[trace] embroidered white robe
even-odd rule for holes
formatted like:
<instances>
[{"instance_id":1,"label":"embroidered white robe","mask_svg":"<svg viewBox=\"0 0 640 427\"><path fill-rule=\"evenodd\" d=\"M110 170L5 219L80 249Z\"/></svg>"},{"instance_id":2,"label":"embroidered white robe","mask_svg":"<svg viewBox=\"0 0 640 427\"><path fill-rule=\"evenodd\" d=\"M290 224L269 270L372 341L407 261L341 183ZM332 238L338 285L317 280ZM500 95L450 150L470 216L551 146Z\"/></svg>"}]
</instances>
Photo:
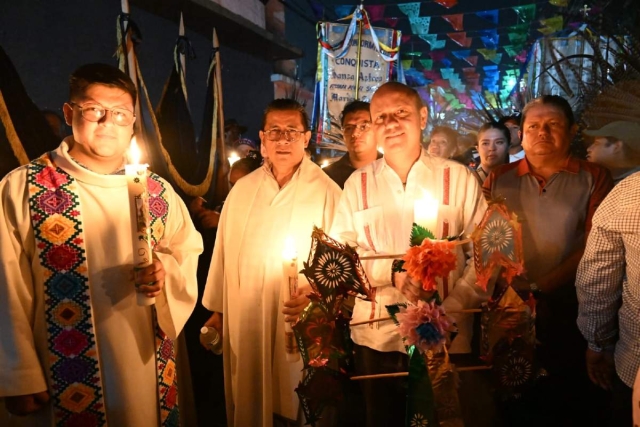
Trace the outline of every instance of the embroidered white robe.
<instances>
[{"instance_id":1,"label":"embroidered white robe","mask_svg":"<svg viewBox=\"0 0 640 427\"><path fill-rule=\"evenodd\" d=\"M82 213L92 310L108 425L122 427L155 426L159 425L154 330L151 307L137 306L133 280L133 263L127 182L125 175L100 175L81 167L68 156L68 144L63 141L52 157L55 164L74 177ZM27 169L24 165L8 174L0 183L0 397L29 394L49 390L49 356L45 317L43 270L37 258L28 198ZM196 264L202 249L202 240L192 223L184 204L167 182L169 210L163 238L154 250L166 270L165 285L155 304L161 329L173 340L177 337L194 308L197 298ZM43 410L27 417L12 417L10 422L17 426L52 426L51 404Z\"/></svg>"},{"instance_id":2,"label":"embroidered white robe","mask_svg":"<svg viewBox=\"0 0 640 427\"><path fill-rule=\"evenodd\" d=\"M210 310L223 313L223 356L228 426L271 427L274 413L295 421L298 417L298 397L294 391L301 379L302 362L290 363L286 361L284 348L284 316L281 312L282 254L286 237L291 235L295 240L298 257L299 269L303 268L302 261L306 261L310 250L312 229L314 225L327 230L331 225L334 209L340 197L340 188L316 165L305 158L291 180L281 188L266 167L262 167L238 181L227 198L221 216L210 270L203 298L203 305ZM300 284L308 283L300 273Z\"/></svg>"},{"instance_id":3,"label":"embroidered white robe","mask_svg":"<svg viewBox=\"0 0 640 427\"><path fill-rule=\"evenodd\" d=\"M330 235L337 240L355 247L361 256L380 254L403 254L409 249L411 229L414 219L414 201L422 198L425 191L439 202L437 229L432 232L439 238L463 234L468 235L481 220L487 207L477 180L469 169L456 162L433 157L424 152L409 172L405 189L398 176L382 158L354 172L346 182ZM438 278L438 292L444 300L443 304L446 309L451 311L477 307L489 296L475 285L476 277L472 261L471 244L457 247L456 252L458 258L457 269L451 272L446 283ZM375 301L371 303L357 298L352 318L352 323L389 316L384 306L408 301L391 283L391 267L393 260L364 260L362 264L375 293ZM405 351L404 345L393 321L389 320L351 327L351 337L355 343L380 351ZM458 325L459 333L449 349L453 353L467 353L471 351L470 345L473 322L472 315L452 314Z\"/></svg>"}]
</instances>

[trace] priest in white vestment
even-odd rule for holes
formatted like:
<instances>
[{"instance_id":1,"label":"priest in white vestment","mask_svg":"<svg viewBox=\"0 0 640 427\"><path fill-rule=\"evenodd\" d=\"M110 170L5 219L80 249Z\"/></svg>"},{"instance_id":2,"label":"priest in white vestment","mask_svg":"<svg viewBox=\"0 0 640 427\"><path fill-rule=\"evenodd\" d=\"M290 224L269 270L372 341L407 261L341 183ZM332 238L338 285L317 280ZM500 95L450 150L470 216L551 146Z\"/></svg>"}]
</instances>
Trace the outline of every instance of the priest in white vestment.
<instances>
[{"instance_id":1,"label":"priest in white vestment","mask_svg":"<svg viewBox=\"0 0 640 427\"><path fill-rule=\"evenodd\" d=\"M156 357L156 325L171 341L177 337L194 308L197 297L196 269L197 259L202 250L202 240L192 223L186 207L167 182L156 176L149 178L149 185L162 196L155 199L160 218L152 235L157 238L152 266L134 271L131 223L127 179L120 173L133 132L135 88L129 77L116 68L102 64L91 64L78 68L71 77L70 101L64 104L65 118L74 131L57 149L46 156L48 175L30 175L38 163L23 166L8 174L0 183L0 396L4 398L11 426L104 425L123 427L161 426L168 412L162 413ZM76 277L86 276L86 297L63 298L53 307L51 293L71 295L80 281L52 283L49 279L59 273L69 279L71 270ZM90 329L74 329L79 307L86 302ZM148 297L155 297L155 306L139 306L136 301L136 290ZM100 371L85 381L84 370L93 356ZM64 339L58 334L53 343L51 333L61 325L62 333L73 331L74 337ZM39 198L33 196L34 189L56 186ZM92 350L79 357L86 340L96 343ZM69 223L82 233L74 235L67 234ZM162 371L168 384L175 370ZM47 213L40 227L34 228L43 211ZM83 255L85 260L77 269L73 263ZM173 360L167 359L163 366L173 368ZM50 248L43 239L54 243Z\"/></svg>"},{"instance_id":2,"label":"priest in white vestment","mask_svg":"<svg viewBox=\"0 0 640 427\"><path fill-rule=\"evenodd\" d=\"M272 427L274 418L294 423L300 418L298 397L294 391L302 377L302 362L286 362L284 320L294 320L309 302L305 295L311 289L304 277L299 274L300 288L297 296L283 307L281 289L283 278L283 252L285 241L290 235L295 241L300 270L310 250L313 225L326 229L331 226L334 208L340 198L340 189L319 167L306 158L304 150L310 139L307 115L303 107L293 100L280 99L272 102L266 109L260 136L265 164L237 182L226 200L221 216L210 270L203 298L203 305L215 313L207 324L216 328L223 336L223 356L228 426Z\"/></svg>"},{"instance_id":3,"label":"priest in white vestment","mask_svg":"<svg viewBox=\"0 0 640 427\"><path fill-rule=\"evenodd\" d=\"M486 210L486 204L477 180L465 166L456 162L431 156L420 147L421 135L427 121L427 111L417 93L407 86L395 82L382 85L373 96L370 106L373 134L378 145L384 148L384 157L354 172L346 182L330 233L331 237L356 248L361 256L381 254L404 254L409 248L411 231L414 220L414 202L428 194L438 205L437 220L430 229L437 238L466 235L472 232ZM407 361L404 344L392 319L351 327L351 336L354 342L356 372L360 375L374 374L405 370ZM415 302L423 293L419 283L409 280L405 273L392 273L392 260L363 260L362 264L373 289L373 301L356 300L351 323L388 317L385 306L398 303ZM404 420L406 389L401 378L362 382L367 412L367 426L401 425ZM438 279L438 292L444 300L444 307L450 311L476 307L489 296L475 285L476 278L468 244L464 249L460 244L456 249L458 259L457 268L444 280ZM459 314L452 315L457 321L459 333L451 345L451 352L469 352L473 317Z\"/></svg>"}]
</instances>

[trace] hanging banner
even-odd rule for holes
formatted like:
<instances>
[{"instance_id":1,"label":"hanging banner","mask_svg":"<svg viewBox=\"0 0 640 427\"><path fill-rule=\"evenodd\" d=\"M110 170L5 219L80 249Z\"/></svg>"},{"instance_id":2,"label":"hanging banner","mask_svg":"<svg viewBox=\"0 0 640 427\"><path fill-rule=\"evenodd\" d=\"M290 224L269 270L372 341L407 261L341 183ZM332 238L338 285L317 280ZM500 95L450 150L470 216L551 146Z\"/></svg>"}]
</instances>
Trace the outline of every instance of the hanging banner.
<instances>
[{"instance_id":1,"label":"hanging banner","mask_svg":"<svg viewBox=\"0 0 640 427\"><path fill-rule=\"evenodd\" d=\"M333 144L342 145L342 136L340 122L341 113L345 105L352 100L357 99L368 102L375 91L383 84L390 80L394 65L398 66L400 40L402 35L400 31L386 28L371 27L366 11L359 5L352 15L350 23L320 22L318 28L318 38L319 46L315 112L313 122L316 126L318 144L329 146Z\"/></svg>"}]
</instances>

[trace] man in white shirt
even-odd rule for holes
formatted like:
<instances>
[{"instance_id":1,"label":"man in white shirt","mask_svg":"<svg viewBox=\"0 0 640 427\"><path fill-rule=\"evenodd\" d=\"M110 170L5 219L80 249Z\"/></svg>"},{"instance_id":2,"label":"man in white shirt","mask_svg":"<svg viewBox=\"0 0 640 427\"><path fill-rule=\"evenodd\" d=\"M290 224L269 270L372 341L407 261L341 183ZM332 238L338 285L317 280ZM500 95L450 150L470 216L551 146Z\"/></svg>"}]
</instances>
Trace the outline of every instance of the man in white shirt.
<instances>
[{"instance_id":1,"label":"man in white shirt","mask_svg":"<svg viewBox=\"0 0 640 427\"><path fill-rule=\"evenodd\" d=\"M414 202L427 192L439 202L438 221L433 233L439 238L469 233L480 220L486 208L477 180L467 168L456 162L432 157L421 149L421 134L427 123L427 111L417 93L406 85L391 81L382 86L374 95L371 102L372 131L378 145L384 148L385 156L353 173L346 182L330 234L340 241L356 247L360 255L405 253L409 247L409 239L414 217ZM355 345L356 369L358 375L407 371L407 358L402 340L391 320L387 320L353 327L350 333ZM364 260L363 266L372 285L374 298L371 302L356 300L352 323L388 316L385 305L416 300L423 295L420 285L409 279L405 273L392 274L392 260ZM388 426L403 424L406 402L406 391L403 378L366 380L362 383L367 413L367 426ZM437 284L447 310L457 310L478 305L485 297L475 285L475 270L471 267L465 268L467 258L462 249L457 247L458 268ZM471 318L457 316L460 335L452 343L451 352L470 352Z\"/></svg>"}]
</instances>

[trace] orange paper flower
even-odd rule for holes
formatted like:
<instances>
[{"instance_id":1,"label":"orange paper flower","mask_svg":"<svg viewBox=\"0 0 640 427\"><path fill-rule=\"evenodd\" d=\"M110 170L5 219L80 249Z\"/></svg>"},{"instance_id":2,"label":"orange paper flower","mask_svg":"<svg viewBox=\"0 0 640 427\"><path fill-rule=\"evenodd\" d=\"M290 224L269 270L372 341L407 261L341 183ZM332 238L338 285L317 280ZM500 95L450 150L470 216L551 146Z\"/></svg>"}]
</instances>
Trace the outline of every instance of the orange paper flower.
<instances>
[{"instance_id":1,"label":"orange paper flower","mask_svg":"<svg viewBox=\"0 0 640 427\"><path fill-rule=\"evenodd\" d=\"M405 262L403 267L411 278L421 282L423 290L428 291L432 291L437 289L436 278L447 277L456 267L457 258L454 252L455 242L443 241L435 241L428 239L424 239L421 245L410 247L403 259Z\"/></svg>"}]
</instances>

